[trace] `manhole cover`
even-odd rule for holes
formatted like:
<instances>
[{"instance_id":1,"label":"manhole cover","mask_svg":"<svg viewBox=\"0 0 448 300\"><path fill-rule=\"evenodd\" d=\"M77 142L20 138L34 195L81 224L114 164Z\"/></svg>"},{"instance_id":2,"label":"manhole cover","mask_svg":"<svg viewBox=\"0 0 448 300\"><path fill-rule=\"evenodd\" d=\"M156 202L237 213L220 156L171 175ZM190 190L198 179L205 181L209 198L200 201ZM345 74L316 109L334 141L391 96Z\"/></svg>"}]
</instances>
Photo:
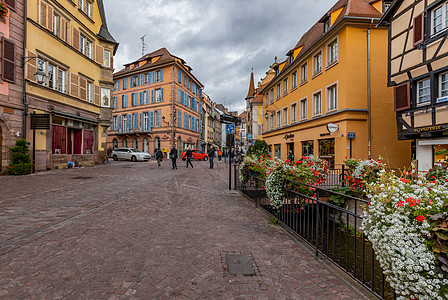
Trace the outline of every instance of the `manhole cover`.
<instances>
[{"instance_id":1,"label":"manhole cover","mask_svg":"<svg viewBox=\"0 0 448 300\"><path fill-rule=\"evenodd\" d=\"M225 257L227 263L227 267L229 274L234 275L255 275L255 272L252 267L251 263L249 259L246 255L242 254L226 254Z\"/></svg>"},{"instance_id":2,"label":"manhole cover","mask_svg":"<svg viewBox=\"0 0 448 300\"><path fill-rule=\"evenodd\" d=\"M93 178L95 177L85 176L79 176L75 177L71 178L71 179L84 180Z\"/></svg>"}]
</instances>

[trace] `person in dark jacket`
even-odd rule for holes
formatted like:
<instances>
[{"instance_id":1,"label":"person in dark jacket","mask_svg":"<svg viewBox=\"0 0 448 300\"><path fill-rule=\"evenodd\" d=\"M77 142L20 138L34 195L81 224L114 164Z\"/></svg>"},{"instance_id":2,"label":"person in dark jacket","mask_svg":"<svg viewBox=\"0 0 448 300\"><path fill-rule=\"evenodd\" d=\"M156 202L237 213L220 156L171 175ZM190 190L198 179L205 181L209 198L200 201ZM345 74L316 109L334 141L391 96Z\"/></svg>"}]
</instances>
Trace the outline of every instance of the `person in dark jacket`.
<instances>
[{"instance_id":1,"label":"person in dark jacket","mask_svg":"<svg viewBox=\"0 0 448 300\"><path fill-rule=\"evenodd\" d=\"M160 168L162 167L161 163L163 159L163 154L161 150L159 149L161 148L158 148L155 153L156 161L157 159L158 167Z\"/></svg>"},{"instance_id":2,"label":"person in dark jacket","mask_svg":"<svg viewBox=\"0 0 448 300\"><path fill-rule=\"evenodd\" d=\"M290 150L287 158L289 161L290 165L293 165L294 163L294 155L293 150Z\"/></svg>"},{"instance_id":3,"label":"person in dark jacket","mask_svg":"<svg viewBox=\"0 0 448 300\"><path fill-rule=\"evenodd\" d=\"M173 145L170 151L169 156L172 161L172 170L177 169L177 163L178 153L176 148L175 145Z\"/></svg>"},{"instance_id":4,"label":"person in dark jacket","mask_svg":"<svg viewBox=\"0 0 448 300\"><path fill-rule=\"evenodd\" d=\"M210 166L210 167L208 168L213 169L214 163L213 165L213 160L215 156L215 148L212 146L209 151L208 154Z\"/></svg>"},{"instance_id":5,"label":"person in dark jacket","mask_svg":"<svg viewBox=\"0 0 448 300\"><path fill-rule=\"evenodd\" d=\"M191 162L192 158L193 158L193 154L191 149L188 149L186 152L186 160L187 164L186 167L188 168L189 163L191 167L192 169L193 167L193 166Z\"/></svg>"}]
</instances>

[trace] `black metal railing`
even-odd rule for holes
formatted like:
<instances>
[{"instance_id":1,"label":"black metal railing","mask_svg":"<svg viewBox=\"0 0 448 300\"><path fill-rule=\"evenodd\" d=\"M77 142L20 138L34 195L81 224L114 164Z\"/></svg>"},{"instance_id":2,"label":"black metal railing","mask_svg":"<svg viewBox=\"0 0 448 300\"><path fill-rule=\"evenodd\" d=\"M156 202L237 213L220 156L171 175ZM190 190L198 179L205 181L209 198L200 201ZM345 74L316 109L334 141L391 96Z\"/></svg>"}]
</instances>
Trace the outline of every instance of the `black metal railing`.
<instances>
[{"instance_id":1,"label":"black metal railing","mask_svg":"<svg viewBox=\"0 0 448 300\"><path fill-rule=\"evenodd\" d=\"M264 189L265 180L258 173L251 171L247 184L242 184L236 176L235 187L241 190L253 200L257 206L261 207L274 216L283 224L293 231L307 243L314 248L316 257L321 255L327 258L342 270L378 297L382 299L396 299L394 291L386 281L382 270L376 258L372 246L360 228L362 222L364 207L368 204L367 200L341 194L322 188L288 180L284 181L285 196L281 208L277 211L273 209ZM344 208L334 204L329 199L333 196L342 197L345 201ZM238 166L235 166L235 173L238 174Z\"/></svg>"},{"instance_id":2,"label":"black metal railing","mask_svg":"<svg viewBox=\"0 0 448 300\"><path fill-rule=\"evenodd\" d=\"M328 174L326 180L319 185L320 186L344 186L344 182L347 170L344 165L336 165L333 167L328 169Z\"/></svg>"}]
</instances>

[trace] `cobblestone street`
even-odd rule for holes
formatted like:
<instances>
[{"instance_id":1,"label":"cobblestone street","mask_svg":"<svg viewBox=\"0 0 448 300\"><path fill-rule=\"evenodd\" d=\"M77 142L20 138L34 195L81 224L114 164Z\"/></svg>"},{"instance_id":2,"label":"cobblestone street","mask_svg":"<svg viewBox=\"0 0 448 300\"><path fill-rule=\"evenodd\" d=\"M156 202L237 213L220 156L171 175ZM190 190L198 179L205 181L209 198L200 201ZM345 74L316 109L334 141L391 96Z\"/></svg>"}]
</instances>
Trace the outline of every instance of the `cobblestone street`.
<instances>
[{"instance_id":1,"label":"cobblestone street","mask_svg":"<svg viewBox=\"0 0 448 300\"><path fill-rule=\"evenodd\" d=\"M18 177L0 177L0 299L279 299L367 299L348 282L325 261L316 260L307 248L293 240L280 226L270 226L268 217L238 193L229 193L225 164L215 163L216 169L208 169L208 162L193 162L195 169L185 168L185 163L178 160L179 170L171 170L170 161L163 161L163 169L158 169L156 162L118 162L82 169L59 170ZM254 276L228 275L225 254L247 254L255 272Z\"/></svg>"}]
</instances>

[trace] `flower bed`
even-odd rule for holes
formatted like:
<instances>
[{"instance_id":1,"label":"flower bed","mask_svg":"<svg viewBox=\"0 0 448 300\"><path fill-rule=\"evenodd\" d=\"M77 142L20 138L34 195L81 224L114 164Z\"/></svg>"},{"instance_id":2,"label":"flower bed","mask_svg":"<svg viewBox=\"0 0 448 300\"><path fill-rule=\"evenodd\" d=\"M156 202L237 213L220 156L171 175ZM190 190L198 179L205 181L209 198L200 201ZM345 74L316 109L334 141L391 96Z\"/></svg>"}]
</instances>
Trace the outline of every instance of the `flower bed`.
<instances>
[{"instance_id":1,"label":"flower bed","mask_svg":"<svg viewBox=\"0 0 448 300\"><path fill-rule=\"evenodd\" d=\"M412 173L403 172L401 176L396 176L383 170L378 173L378 180L367 184L366 191L370 201L368 210L366 210L362 228L371 242L381 266L390 284L395 290L400 299L448 299L448 258L446 254L448 250L448 227L447 223L448 209L448 194L446 177L436 178L429 178L421 174L414 180L410 179Z\"/></svg>"}]
</instances>

